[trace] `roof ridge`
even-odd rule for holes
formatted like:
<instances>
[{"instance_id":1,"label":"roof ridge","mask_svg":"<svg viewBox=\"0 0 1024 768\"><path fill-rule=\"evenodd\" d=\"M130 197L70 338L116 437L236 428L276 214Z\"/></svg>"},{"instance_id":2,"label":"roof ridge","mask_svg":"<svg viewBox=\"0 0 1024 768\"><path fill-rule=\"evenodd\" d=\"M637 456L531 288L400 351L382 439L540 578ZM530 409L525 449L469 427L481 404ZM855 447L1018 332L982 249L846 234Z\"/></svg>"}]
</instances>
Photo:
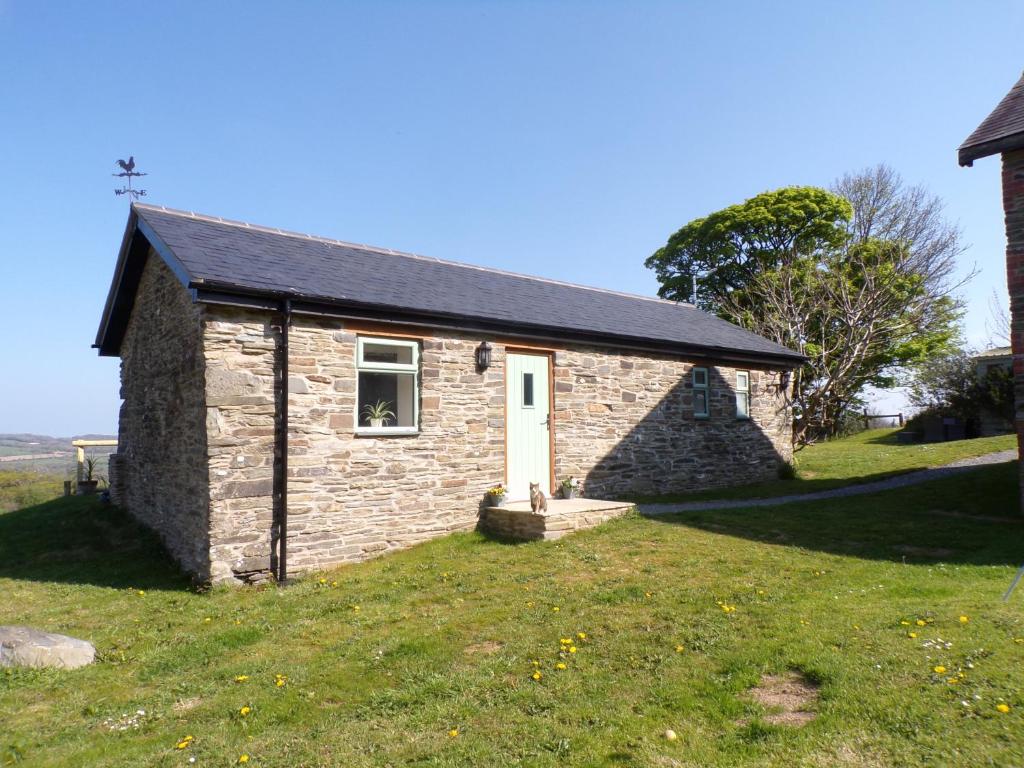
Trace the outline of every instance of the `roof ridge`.
<instances>
[{"instance_id":1,"label":"roof ridge","mask_svg":"<svg viewBox=\"0 0 1024 768\"><path fill-rule=\"evenodd\" d=\"M665 304L695 308L691 302L676 301L554 279L445 259L386 248L303 233L205 214L146 203L133 202L133 207L145 210L159 211L173 215L290 237L332 245L355 248L387 255L418 259L453 266L526 279L541 282Z\"/></svg>"}]
</instances>

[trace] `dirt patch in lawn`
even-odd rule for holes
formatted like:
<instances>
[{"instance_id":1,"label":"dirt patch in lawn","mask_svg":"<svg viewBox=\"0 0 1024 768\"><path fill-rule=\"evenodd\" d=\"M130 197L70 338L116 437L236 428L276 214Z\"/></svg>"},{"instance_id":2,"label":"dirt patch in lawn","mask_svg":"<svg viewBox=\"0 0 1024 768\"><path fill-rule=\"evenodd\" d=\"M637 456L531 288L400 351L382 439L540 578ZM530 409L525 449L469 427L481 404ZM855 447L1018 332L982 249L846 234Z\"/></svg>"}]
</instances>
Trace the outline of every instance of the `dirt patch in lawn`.
<instances>
[{"instance_id":1,"label":"dirt patch in lawn","mask_svg":"<svg viewBox=\"0 0 1024 768\"><path fill-rule=\"evenodd\" d=\"M487 655L492 654L498 651L503 647L502 643L495 641L486 641L478 643L470 644L464 648L464 653L468 655L480 654Z\"/></svg>"},{"instance_id":2,"label":"dirt patch in lawn","mask_svg":"<svg viewBox=\"0 0 1024 768\"><path fill-rule=\"evenodd\" d=\"M815 719L816 713L811 710L820 698L819 689L817 685L798 672L788 672L783 674L763 676L759 684L748 692L748 697L771 711L763 717L764 721L770 724L800 727Z\"/></svg>"}]
</instances>

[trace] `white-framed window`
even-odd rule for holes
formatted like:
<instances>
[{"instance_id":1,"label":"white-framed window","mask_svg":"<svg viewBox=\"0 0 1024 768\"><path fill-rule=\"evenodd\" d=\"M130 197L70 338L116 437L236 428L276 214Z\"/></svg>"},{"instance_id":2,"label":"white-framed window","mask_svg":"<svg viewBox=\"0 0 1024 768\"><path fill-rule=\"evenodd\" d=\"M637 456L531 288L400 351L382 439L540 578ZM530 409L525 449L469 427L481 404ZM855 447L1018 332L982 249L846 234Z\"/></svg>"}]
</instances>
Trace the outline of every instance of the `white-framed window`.
<instances>
[{"instance_id":1,"label":"white-framed window","mask_svg":"<svg viewBox=\"0 0 1024 768\"><path fill-rule=\"evenodd\" d=\"M736 371L736 387L735 391L736 403L736 416L740 419L750 419L750 376L748 371Z\"/></svg>"},{"instance_id":2,"label":"white-framed window","mask_svg":"<svg viewBox=\"0 0 1024 768\"><path fill-rule=\"evenodd\" d=\"M414 434L418 432L419 385L419 341L360 336L357 341L357 366L356 432L370 434Z\"/></svg>"},{"instance_id":3,"label":"white-framed window","mask_svg":"<svg viewBox=\"0 0 1024 768\"><path fill-rule=\"evenodd\" d=\"M709 370L704 367L693 367L692 372L693 406L694 416L700 418L707 418L710 412L709 407Z\"/></svg>"}]
</instances>

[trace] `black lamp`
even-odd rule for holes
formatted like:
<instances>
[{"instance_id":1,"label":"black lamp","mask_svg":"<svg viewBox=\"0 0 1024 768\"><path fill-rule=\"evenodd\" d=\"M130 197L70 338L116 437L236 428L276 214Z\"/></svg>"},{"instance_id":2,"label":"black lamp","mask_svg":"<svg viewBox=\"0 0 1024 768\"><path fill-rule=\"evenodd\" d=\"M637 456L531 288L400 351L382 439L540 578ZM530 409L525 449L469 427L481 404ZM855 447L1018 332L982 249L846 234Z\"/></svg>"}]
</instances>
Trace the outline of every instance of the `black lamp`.
<instances>
[{"instance_id":1,"label":"black lamp","mask_svg":"<svg viewBox=\"0 0 1024 768\"><path fill-rule=\"evenodd\" d=\"M787 390L790 384L791 375L791 371L787 369L782 371L780 375L780 389L784 391Z\"/></svg>"},{"instance_id":2,"label":"black lamp","mask_svg":"<svg viewBox=\"0 0 1024 768\"><path fill-rule=\"evenodd\" d=\"M481 370L485 370L491 365L491 347L485 339L475 350L476 361L477 367Z\"/></svg>"}]
</instances>

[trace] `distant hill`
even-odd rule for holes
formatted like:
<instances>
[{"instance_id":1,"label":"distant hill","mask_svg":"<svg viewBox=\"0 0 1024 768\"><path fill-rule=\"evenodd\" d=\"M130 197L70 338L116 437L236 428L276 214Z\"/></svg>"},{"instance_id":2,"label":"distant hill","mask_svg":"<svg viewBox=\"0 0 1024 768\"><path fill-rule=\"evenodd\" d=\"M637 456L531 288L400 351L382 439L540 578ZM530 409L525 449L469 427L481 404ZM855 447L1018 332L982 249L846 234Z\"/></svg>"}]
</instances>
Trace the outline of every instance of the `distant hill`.
<instances>
[{"instance_id":1,"label":"distant hill","mask_svg":"<svg viewBox=\"0 0 1024 768\"><path fill-rule=\"evenodd\" d=\"M70 437L54 437L43 435L24 433L0 433L0 470L34 471L43 473L68 475L74 472L75 464L75 451L71 444L72 440L79 439L93 440L108 439L116 439L116 435L87 434ZM113 447L101 447L87 449L87 454L101 456L113 452Z\"/></svg>"}]
</instances>

